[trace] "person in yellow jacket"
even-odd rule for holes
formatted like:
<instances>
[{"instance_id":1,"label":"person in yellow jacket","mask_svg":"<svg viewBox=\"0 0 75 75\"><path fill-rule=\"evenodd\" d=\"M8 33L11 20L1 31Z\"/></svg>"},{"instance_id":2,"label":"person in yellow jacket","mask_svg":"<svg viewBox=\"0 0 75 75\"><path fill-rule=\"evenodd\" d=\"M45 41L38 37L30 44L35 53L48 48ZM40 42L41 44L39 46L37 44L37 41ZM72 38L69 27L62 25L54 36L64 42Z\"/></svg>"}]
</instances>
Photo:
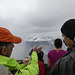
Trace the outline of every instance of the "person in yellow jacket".
<instances>
[{"instance_id":1,"label":"person in yellow jacket","mask_svg":"<svg viewBox=\"0 0 75 75\"><path fill-rule=\"evenodd\" d=\"M37 54L39 52L41 52L39 51L43 48L42 47L36 48L39 46L36 46L33 50L32 55L31 55L29 64L27 66L24 64L19 64L14 58L10 58L10 56L13 50L14 44L14 43L19 44L17 43L21 43L22 39L19 37L13 35L8 29L1 27L0 28L0 75L10 75L12 73L14 75L39 75L38 59Z\"/></svg>"}]
</instances>

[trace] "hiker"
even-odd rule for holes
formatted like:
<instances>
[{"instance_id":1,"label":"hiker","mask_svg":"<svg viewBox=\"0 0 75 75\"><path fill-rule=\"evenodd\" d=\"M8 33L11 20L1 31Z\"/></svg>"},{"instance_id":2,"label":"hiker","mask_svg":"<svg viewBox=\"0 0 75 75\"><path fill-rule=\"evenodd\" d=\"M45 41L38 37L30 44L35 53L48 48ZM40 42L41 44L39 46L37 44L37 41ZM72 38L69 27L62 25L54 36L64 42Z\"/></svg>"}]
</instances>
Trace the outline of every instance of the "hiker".
<instances>
[{"instance_id":1,"label":"hiker","mask_svg":"<svg viewBox=\"0 0 75 75\"><path fill-rule=\"evenodd\" d=\"M54 40L54 43L55 49L49 51L48 55L47 60L48 67L51 67L52 68L56 61L61 58L61 57L67 53L67 51L63 50L62 47L62 40L58 38Z\"/></svg>"},{"instance_id":2,"label":"hiker","mask_svg":"<svg viewBox=\"0 0 75 75\"><path fill-rule=\"evenodd\" d=\"M28 65L27 66L23 63L24 64L19 64L14 58L10 58L10 56L12 52L14 47L15 47L14 44L14 43L18 44L21 43L22 39L19 37L15 36L7 29L6 28L0 27L0 75L11 75L11 73L14 75L38 75L39 74L38 59L37 53L41 51L42 47L37 48L38 46L38 45L34 48L32 54L31 59L31 63ZM17 51L18 53L18 50Z\"/></svg>"},{"instance_id":3,"label":"hiker","mask_svg":"<svg viewBox=\"0 0 75 75\"><path fill-rule=\"evenodd\" d=\"M42 51L41 50L38 54L37 52L38 58L39 70L39 75L46 75L46 73L44 63L43 56L44 58L44 52ZM29 52L29 56L33 55L32 54L33 49Z\"/></svg>"},{"instance_id":4,"label":"hiker","mask_svg":"<svg viewBox=\"0 0 75 75\"><path fill-rule=\"evenodd\" d=\"M66 46L70 49L68 53L58 60L54 65L50 72L50 75L75 75L75 19L71 19L67 20L62 26L61 29L62 37L64 38L64 42Z\"/></svg>"}]
</instances>

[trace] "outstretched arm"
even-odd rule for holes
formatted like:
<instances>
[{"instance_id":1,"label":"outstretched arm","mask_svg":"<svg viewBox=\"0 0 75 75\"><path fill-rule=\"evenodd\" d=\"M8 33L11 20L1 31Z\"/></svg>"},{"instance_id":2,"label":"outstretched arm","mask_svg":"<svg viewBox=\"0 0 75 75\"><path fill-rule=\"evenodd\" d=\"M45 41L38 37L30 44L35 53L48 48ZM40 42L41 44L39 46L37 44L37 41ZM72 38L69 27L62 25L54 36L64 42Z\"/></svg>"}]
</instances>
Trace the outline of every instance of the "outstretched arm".
<instances>
[{"instance_id":1,"label":"outstretched arm","mask_svg":"<svg viewBox=\"0 0 75 75\"><path fill-rule=\"evenodd\" d=\"M17 75L21 75L19 74L24 75L38 75L39 73L38 58L37 53L41 51L42 47L36 48L39 46L37 45L33 50L32 55L31 55L29 63L25 68L19 70L21 71L19 73L18 71L14 74Z\"/></svg>"}]
</instances>

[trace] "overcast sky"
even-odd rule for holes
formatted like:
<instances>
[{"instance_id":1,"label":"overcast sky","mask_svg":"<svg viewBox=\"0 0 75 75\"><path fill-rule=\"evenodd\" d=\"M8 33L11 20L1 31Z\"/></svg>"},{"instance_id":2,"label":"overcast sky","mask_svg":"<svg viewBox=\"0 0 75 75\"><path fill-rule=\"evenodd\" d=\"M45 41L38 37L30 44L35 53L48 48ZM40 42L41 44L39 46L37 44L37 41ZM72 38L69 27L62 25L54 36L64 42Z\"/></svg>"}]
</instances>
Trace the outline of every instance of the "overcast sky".
<instances>
[{"instance_id":1,"label":"overcast sky","mask_svg":"<svg viewBox=\"0 0 75 75\"><path fill-rule=\"evenodd\" d=\"M26 34L41 33L45 33L60 31L60 28L65 21L71 18L75 18L75 0L0 0L0 26L8 28L12 33L18 35L22 37L28 35Z\"/></svg>"},{"instance_id":2,"label":"overcast sky","mask_svg":"<svg viewBox=\"0 0 75 75\"><path fill-rule=\"evenodd\" d=\"M62 34L60 34L60 29L64 22L69 19L74 18L75 18L75 0L0 0L0 26L3 27L7 28L8 29L15 35L19 36L23 39L24 39L32 35L35 36L42 33L52 36L56 37L57 35L57 37ZM26 46L25 48L25 43L24 40L22 44L21 42L21 46L19 45L18 47L16 44L17 48L16 46L14 52L13 50L12 57L13 57L17 59L18 58L24 58L25 56L25 54L26 50L25 52ZM17 57L16 55L17 49L18 50Z\"/></svg>"}]
</instances>

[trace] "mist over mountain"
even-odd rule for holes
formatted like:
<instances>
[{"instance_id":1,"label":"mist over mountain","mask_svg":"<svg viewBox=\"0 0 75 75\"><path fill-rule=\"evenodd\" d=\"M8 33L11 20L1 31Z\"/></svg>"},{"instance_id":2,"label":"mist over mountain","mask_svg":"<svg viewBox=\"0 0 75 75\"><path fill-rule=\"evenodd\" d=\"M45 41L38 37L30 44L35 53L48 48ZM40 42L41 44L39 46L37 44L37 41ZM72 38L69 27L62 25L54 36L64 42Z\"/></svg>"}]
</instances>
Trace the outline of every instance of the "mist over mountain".
<instances>
[{"instance_id":1,"label":"mist over mountain","mask_svg":"<svg viewBox=\"0 0 75 75\"><path fill-rule=\"evenodd\" d=\"M47 55L50 50L54 49L53 43L52 45L50 41L26 41L26 50L29 50L28 53L32 50L30 49L33 49L37 44L39 47L42 46L42 50L44 53L44 61L47 62Z\"/></svg>"},{"instance_id":2,"label":"mist over mountain","mask_svg":"<svg viewBox=\"0 0 75 75\"><path fill-rule=\"evenodd\" d=\"M38 37L34 37L29 39L29 41L26 41L26 50L28 50L28 54L31 50L32 49L37 45L40 47L41 45L42 48L43 53L44 51L44 60L46 64L47 62L47 55L49 51L55 48L54 45L54 41L55 39L49 36L45 36L47 37L43 36L39 37L41 36ZM66 48L64 44L62 45L64 46L61 48L66 50ZM62 39L61 37L60 39Z\"/></svg>"},{"instance_id":3,"label":"mist over mountain","mask_svg":"<svg viewBox=\"0 0 75 75\"><path fill-rule=\"evenodd\" d=\"M53 47L54 49L53 45L54 39L59 38L61 38L63 40L61 36L60 27L61 29L61 27L64 23L66 21L70 19L74 19L75 17L75 10L74 8L75 4L75 0L0 0L0 26L9 29L12 33L13 34L17 36L20 36L22 38L22 42L19 44L17 45L16 43L14 48L15 49L13 49L11 57L17 59L22 59L26 56L27 56L29 51L37 44L40 46L40 45L44 47L43 48L42 50L43 50L46 55L50 49L51 50ZM63 43L63 47L62 48L66 50L66 48L64 44Z\"/></svg>"},{"instance_id":4,"label":"mist over mountain","mask_svg":"<svg viewBox=\"0 0 75 75\"><path fill-rule=\"evenodd\" d=\"M44 53L44 60L46 64L47 62L47 55L49 51L55 48L54 45L54 40L57 38L59 38L63 40L62 37L61 37L57 35L57 36L53 34L53 36L48 34L40 34L38 35L33 36L31 35L26 37L25 40L24 39L20 45L19 43L19 46L15 44L16 46L13 48L16 50L13 50L12 54L11 58L12 57L18 60L18 59L22 59L27 56L29 55L29 53L31 50L32 49L37 45L38 45L38 47L42 46L42 50ZM64 42L62 48L62 49L66 50L66 45L65 47ZM16 56L16 51L18 51L17 55Z\"/></svg>"},{"instance_id":5,"label":"mist over mountain","mask_svg":"<svg viewBox=\"0 0 75 75\"><path fill-rule=\"evenodd\" d=\"M61 36L61 32L59 31L56 31L52 32L46 32L48 33L44 32L46 33L40 33L30 34L28 35L27 33L27 35L23 37L24 41L50 41L57 38L63 38Z\"/></svg>"}]
</instances>

